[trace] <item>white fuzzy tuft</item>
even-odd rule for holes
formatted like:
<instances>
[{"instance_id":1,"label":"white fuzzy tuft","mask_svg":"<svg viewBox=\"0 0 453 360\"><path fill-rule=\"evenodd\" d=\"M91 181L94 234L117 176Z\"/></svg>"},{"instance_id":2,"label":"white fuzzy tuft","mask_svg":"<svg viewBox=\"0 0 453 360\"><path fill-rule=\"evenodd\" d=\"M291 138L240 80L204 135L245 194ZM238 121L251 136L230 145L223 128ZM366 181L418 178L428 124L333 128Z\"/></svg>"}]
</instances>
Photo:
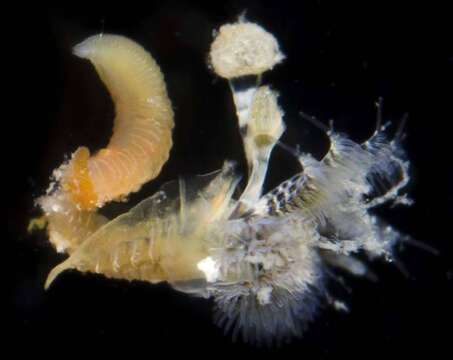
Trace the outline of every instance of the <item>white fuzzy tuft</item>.
<instances>
[{"instance_id":1,"label":"white fuzzy tuft","mask_svg":"<svg viewBox=\"0 0 453 360\"><path fill-rule=\"evenodd\" d=\"M239 23L223 25L219 30L211 46L210 54L211 62L215 72L220 76L229 79L249 75L258 75L273 68L276 64L282 61L284 57L279 48L278 42L273 35L269 33L260 26L256 24L247 22L239 22Z\"/></svg>"}]
</instances>

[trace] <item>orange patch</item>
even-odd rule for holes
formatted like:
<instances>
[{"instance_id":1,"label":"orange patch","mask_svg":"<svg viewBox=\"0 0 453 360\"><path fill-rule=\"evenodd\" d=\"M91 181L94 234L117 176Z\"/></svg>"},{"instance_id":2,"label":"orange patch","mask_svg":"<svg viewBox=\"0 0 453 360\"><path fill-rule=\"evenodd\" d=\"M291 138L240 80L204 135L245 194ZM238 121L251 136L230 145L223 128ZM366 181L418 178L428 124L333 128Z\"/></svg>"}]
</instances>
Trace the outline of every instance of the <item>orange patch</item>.
<instances>
[{"instance_id":1,"label":"orange patch","mask_svg":"<svg viewBox=\"0 0 453 360\"><path fill-rule=\"evenodd\" d=\"M79 147L73 155L71 162L70 162L68 171L63 181L63 189L70 194L72 201L83 210L91 210L96 208L97 198L88 170L88 160L90 156L89 148L83 147Z\"/></svg>"}]
</instances>

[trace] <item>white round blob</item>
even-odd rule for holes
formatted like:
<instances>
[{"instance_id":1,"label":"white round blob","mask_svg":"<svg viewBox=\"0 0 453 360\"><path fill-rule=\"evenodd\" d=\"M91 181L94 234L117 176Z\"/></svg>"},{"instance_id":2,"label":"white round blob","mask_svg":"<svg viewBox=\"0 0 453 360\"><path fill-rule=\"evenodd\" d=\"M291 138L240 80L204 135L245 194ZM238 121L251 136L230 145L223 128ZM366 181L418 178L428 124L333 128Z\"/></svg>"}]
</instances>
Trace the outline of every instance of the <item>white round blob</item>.
<instances>
[{"instance_id":1,"label":"white round blob","mask_svg":"<svg viewBox=\"0 0 453 360\"><path fill-rule=\"evenodd\" d=\"M210 54L210 58L212 66L217 75L227 79L250 75L258 75L268 70L272 69L275 65L283 60L284 56L280 51L278 43L274 36L257 24L246 22L239 22L239 23L223 25L219 30L211 46Z\"/></svg>"}]
</instances>

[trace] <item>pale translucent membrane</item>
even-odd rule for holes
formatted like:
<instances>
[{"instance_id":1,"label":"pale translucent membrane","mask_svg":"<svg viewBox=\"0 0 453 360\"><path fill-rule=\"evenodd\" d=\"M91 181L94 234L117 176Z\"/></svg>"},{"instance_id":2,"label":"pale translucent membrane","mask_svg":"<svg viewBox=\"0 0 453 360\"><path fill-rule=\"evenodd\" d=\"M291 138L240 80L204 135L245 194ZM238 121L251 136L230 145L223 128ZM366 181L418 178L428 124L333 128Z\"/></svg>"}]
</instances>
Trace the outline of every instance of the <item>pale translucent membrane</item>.
<instances>
[{"instance_id":1,"label":"pale translucent membrane","mask_svg":"<svg viewBox=\"0 0 453 360\"><path fill-rule=\"evenodd\" d=\"M102 34L88 38L73 49L77 56L89 59L95 67L100 77L105 84L113 100L116 113L112 137L106 149L103 149L87 160L88 171L96 198L96 206L99 207L112 200L116 200L140 189L141 185L156 177L169 156L169 152L172 145L171 134L174 125L172 108L167 93L163 76L156 62L141 46L122 36Z\"/></svg>"},{"instance_id":2,"label":"pale translucent membrane","mask_svg":"<svg viewBox=\"0 0 453 360\"><path fill-rule=\"evenodd\" d=\"M62 271L73 268L83 271L98 273L113 278L154 282L166 281L180 285L198 279L204 280L204 275L197 264L209 255L209 248L206 243L206 238L212 239L218 235L218 227L225 222L233 208L234 202L231 197L238 181L230 164L226 163L222 171L213 175L196 177L191 181L177 181L166 185L158 192L129 211L106 224L93 234L65 261L52 270L46 282L46 289Z\"/></svg>"}]
</instances>

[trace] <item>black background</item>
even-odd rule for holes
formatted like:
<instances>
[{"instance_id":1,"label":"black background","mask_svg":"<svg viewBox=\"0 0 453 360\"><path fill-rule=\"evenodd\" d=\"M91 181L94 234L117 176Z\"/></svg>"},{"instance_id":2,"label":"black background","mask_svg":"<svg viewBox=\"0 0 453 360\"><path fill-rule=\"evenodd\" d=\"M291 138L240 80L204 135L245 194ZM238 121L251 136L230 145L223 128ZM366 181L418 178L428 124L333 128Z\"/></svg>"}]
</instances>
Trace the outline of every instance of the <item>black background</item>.
<instances>
[{"instance_id":1,"label":"black background","mask_svg":"<svg viewBox=\"0 0 453 360\"><path fill-rule=\"evenodd\" d=\"M11 75L14 81L8 92L12 100L5 103L4 125L8 237L2 254L6 287L8 343L17 340L22 345L16 348L64 355L89 346L105 353L125 350L129 353L142 350L147 357L163 356L181 350L188 356L291 355L307 359L330 359L340 356L357 357L431 354L435 359L452 338L453 275L452 210L451 136L453 81L453 32L448 8L401 2L329 2L321 1L275 1L221 2L208 5L199 2L149 1L139 7L128 4L46 11L25 8L11 15L7 37L13 38L14 45L3 57L13 61ZM297 115L302 110L325 121L333 117L336 129L350 134L353 139L362 140L372 133L375 123L375 102L380 95L384 98L384 118L396 125L405 112L409 113L406 147L413 164L410 194L417 201L413 207L379 211L385 219L413 237L438 249L440 256L407 246L397 255L410 274L408 279L393 265L373 262L372 267L379 276L377 284L346 276L352 291L341 294L352 310L348 315L327 308L320 313L303 338L277 349L257 349L241 343L233 343L210 321L212 303L174 292L166 285L152 286L144 283L107 280L100 276L68 272L59 277L48 292L44 292L43 283L50 269L65 258L55 253L42 234L26 235L28 219L38 214L32 200L46 189L50 172L81 144L95 150L106 144L111 132L113 113L111 100L90 64L71 55L71 48L86 37L102 31L125 35L139 42L153 54L164 72L175 111L174 149L159 178L131 196L129 204L112 204L103 210L111 216L123 211L155 191L161 184L182 174L206 173L220 168L225 159L235 159L243 172L245 165L232 102L226 82L215 77L207 66L207 55L213 31L223 23L234 21L243 10L247 10L247 18L260 24L276 36L287 59L264 77L264 81L279 91L287 129L282 141L319 155L327 148L325 135ZM297 162L280 148L272 156L268 188L298 171ZM63 353L56 352L57 345L63 347Z\"/></svg>"}]
</instances>

